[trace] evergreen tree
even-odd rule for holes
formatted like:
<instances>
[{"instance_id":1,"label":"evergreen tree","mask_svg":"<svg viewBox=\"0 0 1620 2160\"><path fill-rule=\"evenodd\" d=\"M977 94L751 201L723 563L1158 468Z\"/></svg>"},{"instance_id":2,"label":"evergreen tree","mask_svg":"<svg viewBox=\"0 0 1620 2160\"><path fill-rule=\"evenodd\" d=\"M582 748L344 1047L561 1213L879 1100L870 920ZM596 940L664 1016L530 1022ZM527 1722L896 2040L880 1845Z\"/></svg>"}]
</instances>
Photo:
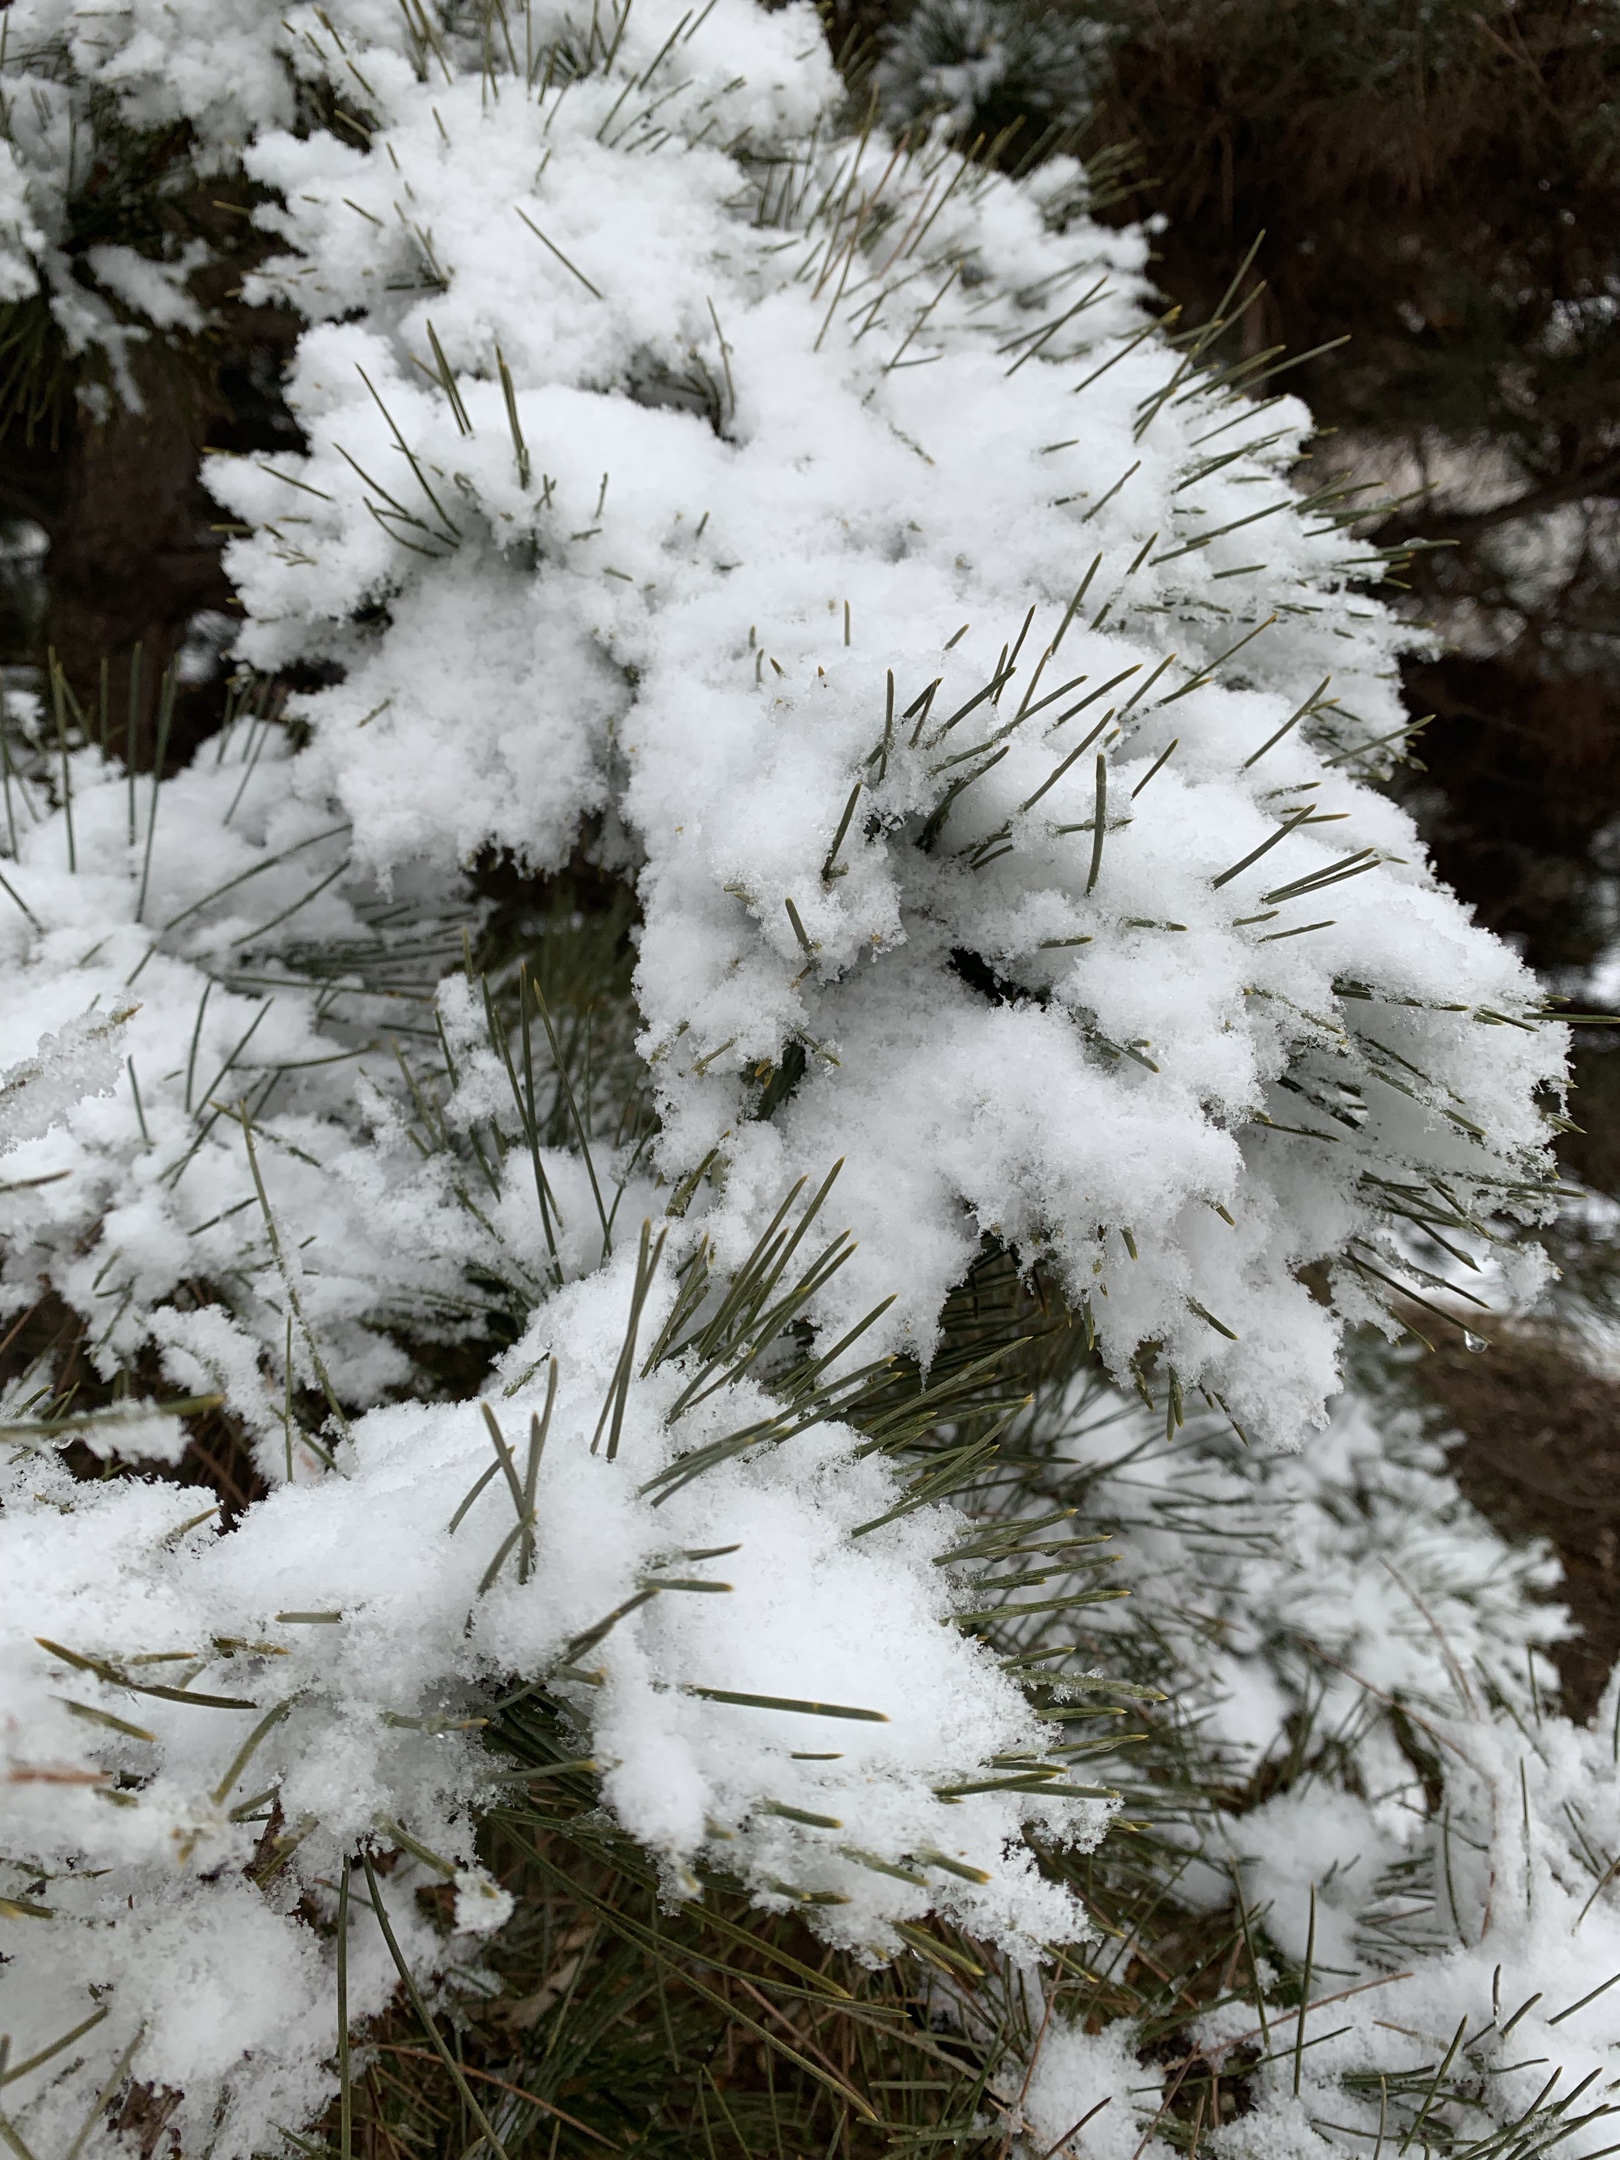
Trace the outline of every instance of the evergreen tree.
<instances>
[{"instance_id":1,"label":"evergreen tree","mask_svg":"<svg viewBox=\"0 0 1620 2160\"><path fill-rule=\"evenodd\" d=\"M1424 1434L1368 1381L1333 1412L1348 1325L1463 1327L1456 1268L1533 1288L1565 1042L1531 974L1432 878L1409 818L1374 785L1404 753L1400 624L1368 591L1391 554L1354 537L1355 493L1289 485L1309 416L1218 345L1251 298L1241 278L1197 324L1153 312L1142 232L1100 227L1072 156L1016 178L924 125L894 136L845 100L813 15L726 1L575 16L530 6L83 9L19 0L6 12L10 286L133 401L132 335L198 337L208 242L62 246L100 149L169 129L181 187L222 175L257 201L241 299L305 321L285 387L299 446L208 460L243 619L218 732L167 777L180 672L163 677L145 777L107 699L60 666L6 697L2 1292L11 1327L0 1568L4 1845L0 2132L22 2160L141 2140L148 2151L661 2148L1115 2150L1347 2151L1386 2137L1477 2155L1602 2135L1601 1983L1618 1960L1611 1696L1590 1729L1549 1711L1547 1570L1473 1517ZM218 1434L214 1505L184 1488Z\"/></svg>"}]
</instances>

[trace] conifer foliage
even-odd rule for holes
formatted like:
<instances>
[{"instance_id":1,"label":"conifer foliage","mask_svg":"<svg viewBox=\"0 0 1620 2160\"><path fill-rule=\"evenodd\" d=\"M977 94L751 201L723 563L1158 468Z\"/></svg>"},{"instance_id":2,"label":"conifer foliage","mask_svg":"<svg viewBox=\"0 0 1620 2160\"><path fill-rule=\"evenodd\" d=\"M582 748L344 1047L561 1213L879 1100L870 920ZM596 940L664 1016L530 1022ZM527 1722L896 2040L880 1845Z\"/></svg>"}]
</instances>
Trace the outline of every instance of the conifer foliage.
<instances>
[{"instance_id":1,"label":"conifer foliage","mask_svg":"<svg viewBox=\"0 0 1620 2160\"><path fill-rule=\"evenodd\" d=\"M1562 1042L1528 973L1433 881L1408 818L1372 785L1402 751L1398 627L1362 589L1380 566L1341 495L1293 480L1309 418L1259 370L1214 361L1218 329L1153 314L1141 234L1098 228L1071 158L1027 178L846 108L815 17L801 8L350 5L87 8L16 0L5 16L4 290L111 357L179 320L189 260L62 258L57 242L102 130L184 125L195 170L244 170L274 247L248 285L307 320L287 389L303 452L209 461L244 615L225 725L185 772L155 778L111 759L108 714L57 672L6 703L0 1113L5 1313L40 1353L8 1390L0 1540L4 2137L33 2160L91 2150L138 2080L182 2149L232 2160L327 2126L352 2149L356 2027L405 1987L452 2079L468 2136L503 2152L537 2121L469 2085L428 1997L448 1967L489 1980L515 1907L500 1836L593 1838L687 1919L740 1892L763 1941L792 1922L860 1965L918 1960L952 2078L855 2087L815 2044L789 2051L834 2137L939 2088L957 2135L1060 2143L1093 2100L1113 2105L1101 2152L1168 2152L1236 2077L1269 2138L1432 2134L1463 2152L1532 2114L1485 1971L1545 1956L1541 2039L1574 1996L1571 1926L1614 1940L1608 1739L1551 1720L1505 1816L1514 1716L1542 1718L1536 1564L1502 1551L1396 1416L1329 1411L1345 1327L1450 1296L1458 1265L1529 1286L1514 1228L1545 1217ZM1227 1915L1225 1984L1156 2002L1096 1947L1136 1870L1187 1914ZM1443 2064L1363 2018L1306 2031L1324 1991L1405 1985L1392 1960L1453 1946ZM462 875L488 859L618 890L605 919L556 905L503 946ZM229 1421L261 1492L228 1521L161 1469L203 1412ZM1253 1852L1230 1802L1284 1730L1297 1753ZM1214 1655L1181 1628L1189 1585L1252 1633ZM1196 2076L1147 2051L1196 2018ZM1137 1705L1139 1764L1093 1718ZM1374 1595L1405 1507L1426 1530ZM1141 1597L1118 1619L1107 1529ZM1306 1443L1327 1468L1281 1471L1264 1451ZM69 1388L49 1331L55 1317L82 1346ZM1338 1844L1360 1844L1364 1875L1332 1888Z\"/></svg>"}]
</instances>

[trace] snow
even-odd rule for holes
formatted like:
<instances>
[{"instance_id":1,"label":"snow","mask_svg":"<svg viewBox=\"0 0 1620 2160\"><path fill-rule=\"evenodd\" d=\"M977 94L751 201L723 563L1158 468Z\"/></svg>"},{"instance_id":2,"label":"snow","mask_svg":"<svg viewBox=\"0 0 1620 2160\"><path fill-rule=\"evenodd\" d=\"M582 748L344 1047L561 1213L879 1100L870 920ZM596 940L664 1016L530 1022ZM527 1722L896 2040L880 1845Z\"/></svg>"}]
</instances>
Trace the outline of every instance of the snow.
<instances>
[{"instance_id":1,"label":"snow","mask_svg":"<svg viewBox=\"0 0 1620 2160\"><path fill-rule=\"evenodd\" d=\"M1615 1682L1586 1728L1548 1712L1553 1676L1540 1652L1567 1624L1544 1596L1557 1572L1544 1555L1506 1547L1457 1495L1439 1443L1389 1400L1346 1398L1327 1433L1302 1455L1257 1461L1212 1425L1195 1421L1168 1442L1095 1389L1042 1411L1026 1437L1047 1465L1085 1466L1088 1515L1120 1523L1135 1595L1131 1605L1099 1607L1091 1631L1106 1666L1109 1643L1151 1642L1177 1679L1176 1714L1227 1790L1264 1789L1264 1767L1304 1750L1300 1773L1258 1806L1179 1811L1149 1787L1126 1797L1190 1855L1176 1895L1193 1909L1229 1910L1239 1881L1254 1937L1289 1961L1291 1987L1271 1963L1266 2007L1235 1999L1188 2022L1181 2074L1253 2059L1245 2113L1215 2135L1216 2151L1295 2155L1355 2151L1379 2133L1381 2077L1388 2089L1387 2136L1402 2136L1463 2021L1453 2085L1437 2098L1433 2134L1481 2141L1532 2105L1550 2077L1557 2101L1595 2075L1573 2118L1613 2103L1613 2016L1572 2006L1620 1970L1620 1917L1602 1879L1615 1845ZM1127 2019L1089 2031L1056 2012L1040 2023L1033 2059L1003 2073L1033 2152L1046 2152L1103 2096L1111 2102L1071 2148L1081 2154L1176 2149L1150 2133L1173 2085L1163 2056L1140 2063ZM1102 1975L1125 1971L1137 1945L1131 1936L1084 1954ZM1411 1744L1432 1755L1444 1806L1426 1805ZM1571 2151L1598 2152L1610 2139L1598 2118L1570 2136ZM1309 2010L1301 2023L1298 1982L1310 1956Z\"/></svg>"},{"instance_id":2,"label":"snow","mask_svg":"<svg viewBox=\"0 0 1620 2160\"><path fill-rule=\"evenodd\" d=\"M1216 377L1151 309L1144 234L1088 224L1072 159L1019 183L961 161L938 132L851 134L812 13L646 0L605 39L542 5L509 55L371 0L325 10L141 4L90 25L66 0L13 0L0 279L42 285L78 345L187 329L194 267L110 247L88 266L134 320L117 319L64 252L76 133L108 99L137 128L188 120L198 169L246 171L277 249L248 285L307 319L287 390L305 450L208 462L213 492L251 530L230 549L246 667L316 666L281 715L248 705L182 774L138 782L11 696L0 944L0 1320L14 1326L48 1296L85 1322L103 1383L155 1358L167 1387L221 1398L269 1491L227 1526L139 1467L176 1456L174 1415L121 1406L81 1429L113 1474L78 1480L58 1455L43 1364L9 1388L0 1536L1 1889L22 1952L0 1968L0 2021L20 2062L102 2008L82 2044L21 2077L7 2110L36 2152L66 2146L114 2071L180 2091L180 2147L238 2160L317 2117L334 2089L335 1884L357 1849L395 1850L385 1896L403 1958L427 1976L508 1917L474 1842L497 1768L479 1720L513 1686L543 1685L674 1899L717 1870L863 1956L893 1956L906 1923L940 1911L1036 1977L1046 1945L1088 1941L1088 1914L1033 1851L1094 1848L1117 1805L1059 1775L1038 1689L961 1623L1001 1585L969 1543L973 1495L906 1507L909 1469L837 1412L867 1360L934 1356L943 1304L988 1237L1049 1268L1128 1394L1036 1404L1029 1432L1060 1492L1120 1523L1131 1602L1094 1608L1122 1670L1156 1642L1194 1745L1239 1776L1286 1752L1300 1716L1364 1722L1352 1776L1328 1765L1252 1812L1183 1822L1188 1883L1215 1905L1239 1878L1280 1953L1375 1981L1340 2035L1256 2074L1261 2105L1212 2149L1307 2152L1408 2027L1492 2019L1492 1970L1544 2000L1514 2031L1577 2080L1600 2056L1600 2023L1550 2020L1616 1964L1617 1907L1587 1863L1619 1842L1607 1708L1588 1732L1545 1712L1548 1567L1505 1546L1461 1504L1433 1441L1342 1390L1342 1331L1412 1284L1452 1297L1432 1228L1475 1262L1553 1206L1547 1142L1565 1046L1529 973L1434 880L1408 817L1373 787L1401 733L1400 628L1362 589L1376 561L1295 477L1309 416ZM464 865L485 853L556 871L580 851L635 889L637 1054L657 1129L640 1150L598 1105L570 1118L519 984L469 981ZM1057 2019L1001 2080L1035 2154L1106 2097L1081 2150L1156 2155L1159 2087L1123 2023L1092 2034ZM824 1391L795 1429L787 1342L699 1344L726 1291L797 1232L791 1265ZM381 2009L397 1976L378 1931L351 1918L351 2012ZM1398 1744L1395 1699L1444 1758L1443 1828ZM320 82L365 113L358 134L314 126L299 86ZM447 1394L428 1353L450 1343L489 1360L475 1392ZM1402 1939L1385 1877L1427 1881L1426 1936ZM1480 2036L1494 2122L1533 2097ZM449 1948L410 1892L455 1885Z\"/></svg>"},{"instance_id":3,"label":"snow","mask_svg":"<svg viewBox=\"0 0 1620 2160\"><path fill-rule=\"evenodd\" d=\"M292 243L252 288L330 318L376 287L363 322L325 320L305 338L288 392L311 445L303 459L210 462L214 491L258 531L229 557L250 617L240 649L261 666L340 657L346 679L300 704L318 732L305 771L353 817L357 852L382 875L421 858L452 865L489 840L540 868L562 861L582 818L607 812L627 836L645 917L637 988L662 1125L655 1160L672 1183L719 1152L725 1173L712 1228L723 1250L744 1249L784 1180L845 1154L858 1253L822 1306L842 1326L901 1283L881 1340L930 1351L939 1303L987 1230L1055 1257L1118 1368L1149 1338L1259 1433L1297 1443L1335 1384L1334 1328L1296 1279L1301 1264L1346 1249L1394 1258L1368 1174L1406 1173L1533 1213L1542 1125L1529 1091L1558 1071L1555 1032L1481 1027L1479 1008L1518 1019L1537 1004L1532 979L1433 885L1409 819L1353 775L1399 727L1393 622L1342 587L1364 556L1335 523L1302 517L1283 478L1306 419L1287 403L1248 424L1161 341L1140 339L1142 240L1043 216L1066 176L1021 188L966 169L932 142L805 151L799 194L849 208L806 223L705 143L716 116L780 161L818 66L788 13L749 22L757 69L733 91L705 31L660 60L661 19L631 21L622 65L664 68L653 148L610 78L491 106L476 81L404 85L387 99L386 153L269 133L247 162L287 203L262 215ZM1300 1124L1280 1087L1312 1049L1310 1083L1364 1090L1343 1133ZM808 1070L775 1120L752 1118L759 1076L794 1054ZM1075 304L1087 306L1018 365L1005 356ZM707 422L665 385L709 384ZM960 952L981 955L995 988L961 977ZM385 626L357 634L355 610L383 607ZM1140 1257L1119 1273L1122 1228Z\"/></svg>"}]
</instances>

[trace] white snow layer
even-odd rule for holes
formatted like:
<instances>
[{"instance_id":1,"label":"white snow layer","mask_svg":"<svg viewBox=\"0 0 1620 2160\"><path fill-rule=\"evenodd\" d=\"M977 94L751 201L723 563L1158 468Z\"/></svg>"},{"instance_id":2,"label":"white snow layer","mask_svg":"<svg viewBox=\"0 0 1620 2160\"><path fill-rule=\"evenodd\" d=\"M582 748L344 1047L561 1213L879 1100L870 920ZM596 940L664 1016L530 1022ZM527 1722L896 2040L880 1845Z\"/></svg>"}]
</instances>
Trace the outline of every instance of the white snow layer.
<instances>
[{"instance_id":1,"label":"white snow layer","mask_svg":"<svg viewBox=\"0 0 1620 2160\"><path fill-rule=\"evenodd\" d=\"M1511 1025L1540 1003L1530 975L1435 885L1408 817L1359 779L1401 727L1393 621L1344 586L1372 558L1284 480L1307 417L1286 400L1259 410L1203 378L1142 316L1141 240L1059 216L1070 174L1016 187L927 144L811 142L827 64L798 15L711 16L690 39L654 11L631 19L613 68L531 97L379 70L374 147L266 133L248 161L288 204L263 216L291 243L256 285L314 314L289 387L307 457L210 462L214 490L257 530L228 557L249 615L239 650L265 668L308 657L342 662L344 682L301 703L317 732L297 785L342 804L359 857L380 872L493 844L545 868L598 816L633 859L644 915L637 988L671 1180L711 1164L720 1250L744 1252L788 1179L846 1157L842 1205L860 1247L821 1308L841 1326L898 1291L877 1342L929 1352L940 1302L987 1232L1052 1256L1118 1369L1145 1339L1258 1433L1296 1445L1335 1385L1336 1322L1297 1278L1303 1262L1340 1260L1352 1309L1389 1261L1388 1210L1538 1209L1545 1123L1532 1089L1560 1071L1558 1032ZM775 1118L751 1116L762 1078L791 1058L805 1073Z\"/></svg>"},{"instance_id":2,"label":"white snow layer","mask_svg":"<svg viewBox=\"0 0 1620 2160\"><path fill-rule=\"evenodd\" d=\"M824 1220L859 1239L808 1308L829 1346L882 1303L857 1355L932 1352L942 1302L988 1234L1052 1263L1118 1374L1145 1344L1261 1441L1297 1446L1338 1386L1338 1331L1414 1275L1414 1224L1474 1246L1548 1207L1547 1114L1564 1050L1527 972L1434 882L1408 818L1369 786L1401 736L1396 623L1357 590L1375 558L1290 477L1308 422L1148 315L1144 239L1087 223L1072 162L1015 184L926 139L851 133L811 13L649 0L603 32L534 6L510 51L370 0L319 10L12 0L8 65L26 80L0 173L0 291L43 277L71 340L113 319L58 251L92 90L138 127L188 120L201 166L246 165L284 247L251 284L309 318L289 390L308 453L210 462L211 486L252 531L231 550L249 664L324 663L334 685L292 701L302 734L246 717L173 781L133 785L89 746L7 782L0 958L3 1310L18 1320L45 1294L88 1321L104 1380L153 1358L175 1390L222 1397L275 1489L225 1533L171 1484L72 1478L37 1420L40 1374L10 1391L0 1564L7 2113L39 2154L67 2145L117 2064L182 2093L180 2144L236 2160L318 2113L334 2086L331 1948L299 1916L367 1837L435 1855L475 1936L504 1911L472 1864L475 1809L493 1788L475 1722L499 1690L545 1678L676 1897L699 1859L732 1869L766 1905L811 1894L828 1937L883 1954L900 1922L940 1908L1026 1962L1086 1924L1022 1839L1093 1843L1111 1803L1053 1792L950 1792L1049 1737L1016 1681L950 1623L974 1588L938 1565L966 1526L944 1503L897 1516L898 1475L836 1419L668 1478L676 1459L779 1414L746 1372L687 1407L692 1358L631 1370L613 1446L597 1446L637 1288L636 1228L669 1233L639 1324L654 1339L685 1264L740 1268L796 1183L845 1162ZM1557 2006L1616 1934L1612 1898L1577 1917L1566 1801L1599 1849L1616 1841L1609 1741L1545 1717L1521 1757L1536 1833L1521 1836L1510 1712L1445 1698L1450 1660L1378 1573L1333 1481L1384 1443L1339 1425L1303 1464L1221 1474L1283 1482L1303 1569L1274 1543L1208 1577L1254 1645L1207 1686L1219 1744L1262 1754L1290 1712L1287 1642L1298 1621L1373 1687L1427 1702L1467 1845L1416 1986L1467 2008L1493 1962ZM610 1148L619 1250L580 1154L521 1136L521 1082L454 961L454 874L486 848L549 870L585 846L633 881L642 911L636 992L659 1124L650 1162ZM1436 1831L1399 1797L1326 1785L1273 1805L1276 1839L1196 1864L1249 1871L1282 1939L1312 1882L1329 1916ZM1525 1581L1430 1468L1390 1476L1387 1528L1426 1525L1466 1578L1440 1624L1538 1636ZM1036 2151L1135 2060L1126 2038L1056 2034L1029 2079ZM405 1342L477 1333L493 1299L522 1322L486 1389L503 1456L476 1402L426 1401ZM120 252L91 267L126 312L103 341L194 324L184 269ZM383 953L403 910L436 998L402 1086ZM1169 1614L1203 1565L1181 1519L1140 1530L1142 1599ZM71 1430L116 1461L176 1453L174 1420L138 1407ZM402 1952L423 1972L446 1958L409 1892L433 1868L407 1848L387 1887ZM395 1982L385 1946L361 1928L348 1954L351 2008L369 2015ZM1264 2150L1315 2150L1285 2065ZM1539 2051L1577 2065L1583 2027L1527 2012ZM298 84L323 79L350 132L311 127ZM1322 2041L1307 2079L1339 2074L1360 2042ZM1369 1857L1349 1892L1323 1885L1357 1839ZM1336 1972L1370 1955L1329 1918ZM275 1872L247 1873L273 1808ZM1332 1308L1299 1279L1330 1262Z\"/></svg>"},{"instance_id":3,"label":"white snow layer","mask_svg":"<svg viewBox=\"0 0 1620 2160\"><path fill-rule=\"evenodd\" d=\"M1159 1445L1107 1398L1054 1419L1043 1439L1051 1491L1083 1478L1088 1511L1122 1523L1137 1605L1101 1609L1094 1646L1146 1625L1179 1677L1178 1710L1206 1763L1222 1763L1235 1793L1271 1764L1293 1764L1274 1796L1241 1812L1194 1813L1180 1831L1188 1862L1174 1889L1183 1904L1232 1913L1239 1893L1254 1937L1288 1959L1292 1979L1262 2006L1233 1998L1188 2021L1181 2045L1143 2061L1127 2020L1090 2032L1054 2018L1004 2088L1035 2153L1061 2144L1094 2106L1099 2113L1067 2150L1105 2160L1165 2160L1181 2146L1157 2131L1181 2078L1229 2067L1249 2080L1244 2113L1213 2131L1215 2153L1296 2160L1399 2144L1427 2100L1433 2150L1514 2150L1508 2126L1587 2155L1611 2145L1617 2062L1607 1988L1620 1973L1620 1918L1607 1870L1619 1837L1616 1676L1587 1728L1547 1713L1544 1645L1561 1633L1562 1615L1535 1599L1557 1576L1534 1552L1508 1550L1459 1497L1440 1450L1406 1413L1347 1401L1307 1453L1256 1464L1219 1435L1189 1431ZM1137 1948L1133 1935L1085 1955L1102 1977L1124 1972ZM1559 2104L1561 2116L1531 2121L1537 2102ZM1443 1804L1424 1799L1424 1776L1443 1786Z\"/></svg>"}]
</instances>

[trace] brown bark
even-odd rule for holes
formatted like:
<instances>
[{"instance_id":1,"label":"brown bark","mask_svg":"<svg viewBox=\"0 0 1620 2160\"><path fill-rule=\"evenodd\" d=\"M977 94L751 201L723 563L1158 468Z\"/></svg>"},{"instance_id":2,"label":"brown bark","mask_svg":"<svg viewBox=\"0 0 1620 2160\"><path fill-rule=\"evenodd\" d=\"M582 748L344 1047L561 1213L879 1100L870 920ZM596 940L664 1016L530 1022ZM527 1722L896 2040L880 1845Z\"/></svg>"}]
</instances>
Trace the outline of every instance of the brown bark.
<instances>
[{"instance_id":1,"label":"brown bark","mask_svg":"<svg viewBox=\"0 0 1620 2160\"><path fill-rule=\"evenodd\" d=\"M165 222L178 240L203 235L216 252L191 283L208 325L194 337L153 334L130 345L127 363L138 401L129 404L107 385L104 364L57 356L54 394L45 413L17 411L0 430L0 517L31 521L46 534L45 607L24 651L0 655L47 668L54 653L93 727L99 728L102 664L107 670L108 747L125 756L134 676L135 762L151 764L162 676L179 654L193 618L206 609L229 613L235 604L221 561L224 515L200 482L205 451L256 452L297 446L298 432L280 399L279 379L299 326L287 311L243 306L239 284L267 243L243 222L252 191L233 181L209 187L164 200ZM179 689L170 734L169 763L183 761L217 722L218 693L201 685Z\"/></svg>"},{"instance_id":2,"label":"brown bark","mask_svg":"<svg viewBox=\"0 0 1620 2160\"><path fill-rule=\"evenodd\" d=\"M144 409L134 412L116 399L100 421L80 403L68 410L54 447L38 436L31 447L8 443L2 492L6 511L39 523L48 537L46 608L31 658L43 666L54 652L87 713L97 713L102 660L108 663L111 748L123 756L128 723L131 662L137 647L142 655L137 710L137 744L150 758L157 685L185 639L187 622L201 609L224 609L231 593L220 562L220 536L207 528L218 519L197 481L200 453L218 409L202 371L177 365L174 353L156 345L134 350L131 367Z\"/></svg>"}]
</instances>

